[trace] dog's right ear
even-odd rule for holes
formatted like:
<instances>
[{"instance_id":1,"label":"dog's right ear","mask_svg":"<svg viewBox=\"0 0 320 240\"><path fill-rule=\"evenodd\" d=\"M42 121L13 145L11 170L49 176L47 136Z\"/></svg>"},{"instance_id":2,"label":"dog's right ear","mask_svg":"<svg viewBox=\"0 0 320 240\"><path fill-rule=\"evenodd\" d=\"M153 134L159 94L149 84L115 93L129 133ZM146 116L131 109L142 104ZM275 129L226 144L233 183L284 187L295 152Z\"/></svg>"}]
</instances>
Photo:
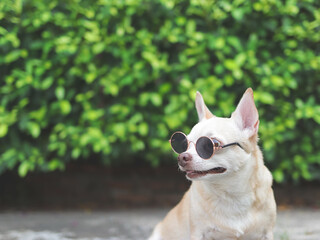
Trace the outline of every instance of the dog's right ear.
<instances>
[{"instance_id":1,"label":"dog's right ear","mask_svg":"<svg viewBox=\"0 0 320 240\"><path fill-rule=\"evenodd\" d=\"M210 111L205 104L205 103L201 94L197 91L196 95L195 104L197 111L199 119L199 121L201 121L205 119L209 119L215 116L210 112Z\"/></svg>"},{"instance_id":2,"label":"dog's right ear","mask_svg":"<svg viewBox=\"0 0 320 240\"><path fill-rule=\"evenodd\" d=\"M257 109L254 102L253 94L253 90L250 88L248 88L241 99L236 109L232 114L231 118L235 121L238 126L242 131L246 131L248 133L248 137L257 136L258 129L259 125L259 117Z\"/></svg>"}]
</instances>

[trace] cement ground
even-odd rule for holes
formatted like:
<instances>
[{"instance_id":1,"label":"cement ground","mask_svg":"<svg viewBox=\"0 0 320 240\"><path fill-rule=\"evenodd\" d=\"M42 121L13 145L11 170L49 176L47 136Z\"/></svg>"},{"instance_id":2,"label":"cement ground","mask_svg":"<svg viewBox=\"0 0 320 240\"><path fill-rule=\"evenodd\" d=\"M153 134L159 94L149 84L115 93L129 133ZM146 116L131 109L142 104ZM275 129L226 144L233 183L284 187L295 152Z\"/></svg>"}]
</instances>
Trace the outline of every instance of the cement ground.
<instances>
[{"instance_id":1,"label":"cement ground","mask_svg":"<svg viewBox=\"0 0 320 240\"><path fill-rule=\"evenodd\" d=\"M138 240L147 239L155 224L164 217L169 209L156 209L121 210L92 212L77 211L67 212L69 211L59 212L54 211L50 212L8 212L0 213L0 240ZM278 211L278 217L275 232L275 240L320 240L320 210L306 209L291 209Z\"/></svg>"}]
</instances>

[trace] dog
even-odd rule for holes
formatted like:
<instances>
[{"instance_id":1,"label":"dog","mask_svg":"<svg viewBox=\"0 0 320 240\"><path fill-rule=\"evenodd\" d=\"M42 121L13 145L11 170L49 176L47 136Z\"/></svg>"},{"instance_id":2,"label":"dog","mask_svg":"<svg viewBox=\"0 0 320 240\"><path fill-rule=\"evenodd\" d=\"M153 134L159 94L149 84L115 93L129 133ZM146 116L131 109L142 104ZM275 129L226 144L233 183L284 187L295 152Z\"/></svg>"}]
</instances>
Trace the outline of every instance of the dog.
<instances>
[{"instance_id":1,"label":"dog","mask_svg":"<svg viewBox=\"0 0 320 240\"><path fill-rule=\"evenodd\" d=\"M248 88L242 97L230 118L215 117L206 106L201 94L197 91L195 104L199 120L188 135L178 132L173 134L170 141L173 149L178 153L178 163L180 170L186 173L186 178L192 181L190 188L184 195L182 199L155 228L149 240L272 240L274 227L276 219L276 205L272 188L272 175L264 164L262 153L257 143L258 139L259 116L254 101L252 88Z\"/></svg>"}]
</instances>

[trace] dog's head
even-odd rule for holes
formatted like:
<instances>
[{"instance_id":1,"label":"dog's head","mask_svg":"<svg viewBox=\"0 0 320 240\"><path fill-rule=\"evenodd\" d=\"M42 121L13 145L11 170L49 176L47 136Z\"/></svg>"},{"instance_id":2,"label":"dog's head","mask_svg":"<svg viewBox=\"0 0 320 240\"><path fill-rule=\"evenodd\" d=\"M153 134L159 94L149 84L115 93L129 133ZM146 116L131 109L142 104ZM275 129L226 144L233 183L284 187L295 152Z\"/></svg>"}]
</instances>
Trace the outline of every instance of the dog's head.
<instances>
[{"instance_id":1,"label":"dog's head","mask_svg":"<svg viewBox=\"0 0 320 240\"><path fill-rule=\"evenodd\" d=\"M253 92L250 87L244 94L230 118L222 118L214 116L208 109L200 93L197 92L195 103L199 119L199 122L195 125L187 136L189 143L188 150L178 155L178 160L179 168L186 173L188 180L212 180L223 179L231 174L235 174L249 165L251 154L257 147L257 136L259 121L258 112L255 105L253 97ZM220 146L209 159L202 159L197 152L196 148L197 140L204 136L216 140L220 143ZM220 147L231 143L238 143L225 147Z\"/></svg>"}]
</instances>

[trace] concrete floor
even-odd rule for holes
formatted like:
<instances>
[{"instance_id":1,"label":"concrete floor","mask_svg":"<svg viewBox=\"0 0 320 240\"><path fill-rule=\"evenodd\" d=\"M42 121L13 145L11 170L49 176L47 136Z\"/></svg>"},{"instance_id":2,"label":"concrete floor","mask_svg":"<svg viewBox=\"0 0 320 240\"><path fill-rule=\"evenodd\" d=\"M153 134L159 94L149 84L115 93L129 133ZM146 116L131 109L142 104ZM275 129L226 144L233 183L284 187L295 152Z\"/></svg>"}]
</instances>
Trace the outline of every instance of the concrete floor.
<instances>
[{"instance_id":1,"label":"concrete floor","mask_svg":"<svg viewBox=\"0 0 320 240\"><path fill-rule=\"evenodd\" d=\"M138 240L146 239L151 232L155 224L164 217L169 209L141 209L137 210L108 211L100 212L16 212L0 213L0 240ZM320 210L306 209L291 209L289 210L279 211L277 223L275 231L275 240L320 240Z\"/></svg>"}]
</instances>

